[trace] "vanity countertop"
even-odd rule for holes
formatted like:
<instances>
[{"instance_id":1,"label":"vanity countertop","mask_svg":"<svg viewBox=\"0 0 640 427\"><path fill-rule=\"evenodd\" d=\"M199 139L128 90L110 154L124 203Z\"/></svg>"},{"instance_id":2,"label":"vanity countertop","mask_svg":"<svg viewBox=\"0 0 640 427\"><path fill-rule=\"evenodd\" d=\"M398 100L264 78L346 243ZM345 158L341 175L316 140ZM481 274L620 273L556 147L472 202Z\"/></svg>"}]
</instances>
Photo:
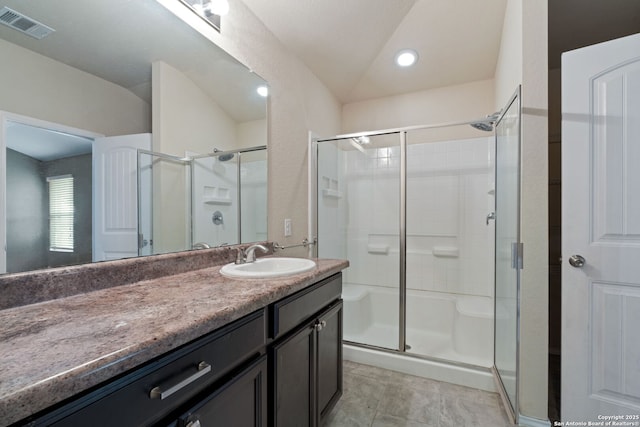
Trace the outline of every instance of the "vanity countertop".
<instances>
[{"instance_id":1,"label":"vanity countertop","mask_svg":"<svg viewBox=\"0 0 640 427\"><path fill-rule=\"evenodd\" d=\"M349 265L345 260L316 259L316 268L306 273L273 279L231 279L221 275L219 266L128 284L43 302L0 310L0 426L6 426L155 358L342 270Z\"/></svg>"}]
</instances>

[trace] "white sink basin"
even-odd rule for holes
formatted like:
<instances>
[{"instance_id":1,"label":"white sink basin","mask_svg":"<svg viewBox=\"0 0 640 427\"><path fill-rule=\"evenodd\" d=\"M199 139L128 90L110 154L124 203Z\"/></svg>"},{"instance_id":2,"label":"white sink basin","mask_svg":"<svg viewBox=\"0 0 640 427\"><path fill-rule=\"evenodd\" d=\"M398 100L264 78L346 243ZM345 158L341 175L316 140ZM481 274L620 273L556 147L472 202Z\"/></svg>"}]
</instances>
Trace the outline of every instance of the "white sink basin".
<instances>
[{"instance_id":1,"label":"white sink basin","mask_svg":"<svg viewBox=\"0 0 640 427\"><path fill-rule=\"evenodd\" d=\"M272 278L292 275L312 270L316 265L314 261L308 259L302 258L268 257L255 259L257 260L249 263L239 264L231 263L223 266L220 271L223 276L235 278Z\"/></svg>"}]
</instances>

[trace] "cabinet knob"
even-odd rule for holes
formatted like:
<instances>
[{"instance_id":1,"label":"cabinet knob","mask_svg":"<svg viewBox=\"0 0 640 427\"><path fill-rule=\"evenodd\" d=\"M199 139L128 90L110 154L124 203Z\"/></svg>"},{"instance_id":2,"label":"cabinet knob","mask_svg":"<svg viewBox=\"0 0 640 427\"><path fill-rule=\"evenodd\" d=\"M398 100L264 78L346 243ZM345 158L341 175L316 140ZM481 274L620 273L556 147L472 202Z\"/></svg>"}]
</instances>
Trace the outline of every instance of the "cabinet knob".
<instances>
[{"instance_id":1,"label":"cabinet knob","mask_svg":"<svg viewBox=\"0 0 640 427\"><path fill-rule=\"evenodd\" d=\"M315 325L315 330L319 332L320 331L325 327L326 327L326 321L322 320L323 321L317 321Z\"/></svg>"}]
</instances>

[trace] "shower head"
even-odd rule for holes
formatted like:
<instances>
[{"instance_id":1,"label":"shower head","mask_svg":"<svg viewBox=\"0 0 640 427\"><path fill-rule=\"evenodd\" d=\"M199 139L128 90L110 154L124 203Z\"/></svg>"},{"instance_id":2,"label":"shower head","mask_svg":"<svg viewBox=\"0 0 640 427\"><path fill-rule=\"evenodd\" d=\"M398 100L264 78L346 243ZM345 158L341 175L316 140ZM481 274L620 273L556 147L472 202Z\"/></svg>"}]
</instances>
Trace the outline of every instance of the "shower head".
<instances>
[{"instance_id":1,"label":"shower head","mask_svg":"<svg viewBox=\"0 0 640 427\"><path fill-rule=\"evenodd\" d=\"M225 162L230 160L234 157L234 153L225 153L227 154L222 154L218 155L217 159L222 162ZM213 152L215 154L224 151L214 147Z\"/></svg>"},{"instance_id":2,"label":"shower head","mask_svg":"<svg viewBox=\"0 0 640 427\"><path fill-rule=\"evenodd\" d=\"M479 130L488 132L493 130L495 122L500 115L501 111L499 111L487 116L482 120L470 123L472 127Z\"/></svg>"},{"instance_id":3,"label":"shower head","mask_svg":"<svg viewBox=\"0 0 640 427\"><path fill-rule=\"evenodd\" d=\"M470 124L473 128L474 128L479 130L488 132L493 130L493 124L492 122L486 123L488 122L474 122Z\"/></svg>"}]
</instances>

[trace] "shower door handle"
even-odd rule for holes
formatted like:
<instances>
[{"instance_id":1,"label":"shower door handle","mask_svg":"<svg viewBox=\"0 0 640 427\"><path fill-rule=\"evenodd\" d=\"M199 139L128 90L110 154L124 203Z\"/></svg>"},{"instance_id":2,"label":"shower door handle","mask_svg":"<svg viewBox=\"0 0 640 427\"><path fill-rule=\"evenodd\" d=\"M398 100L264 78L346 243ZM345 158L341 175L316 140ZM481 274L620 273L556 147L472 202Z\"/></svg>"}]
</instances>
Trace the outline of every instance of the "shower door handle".
<instances>
[{"instance_id":1,"label":"shower door handle","mask_svg":"<svg viewBox=\"0 0 640 427\"><path fill-rule=\"evenodd\" d=\"M486 225L489 225L489 221L491 220L495 220L496 217L495 212L490 212L486 217Z\"/></svg>"}]
</instances>

